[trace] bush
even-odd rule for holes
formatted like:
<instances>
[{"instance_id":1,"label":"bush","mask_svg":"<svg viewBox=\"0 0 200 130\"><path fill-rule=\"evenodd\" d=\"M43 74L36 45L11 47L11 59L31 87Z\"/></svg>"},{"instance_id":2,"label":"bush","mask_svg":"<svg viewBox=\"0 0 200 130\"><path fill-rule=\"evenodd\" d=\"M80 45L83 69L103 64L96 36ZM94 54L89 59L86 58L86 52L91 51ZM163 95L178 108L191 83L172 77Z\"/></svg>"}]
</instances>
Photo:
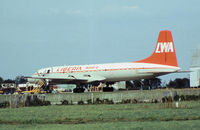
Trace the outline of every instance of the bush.
<instances>
[{"instance_id":1,"label":"bush","mask_svg":"<svg viewBox=\"0 0 200 130\"><path fill-rule=\"evenodd\" d=\"M163 97L162 99L162 103L173 102L173 98L170 96L166 97Z\"/></svg>"},{"instance_id":2,"label":"bush","mask_svg":"<svg viewBox=\"0 0 200 130\"><path fill-rule=\"evenodd\" d=\"M173 97L175 98L169 97L164 97L162 98L162 102L172 102L174 98L174 102L175 101L180 101L178 100L185 101L198 100L200 100L200 95L196 96L198 95L179 95L181 96L177 95L175 96Z\"/></svg>"},{"instance_id":3,"label":"bush","mask_svg":"<svg viewBox=\"0 0 200 130\"><path fill-rule=\"evenodd\" d=\"M87 102L87 104L92 104L92 100L90 99L88 99Z\"/></svg>"},{"instance_id":4,"label":"bush","mask_svg":"<svg viewBox=\"0 0 200 130\"><path fill-rule=\"evenodd\" d=\"M114 104L113 100L105 99L103 101L104 104Z\"/></svg>"},{"instance_id":5,"label":"bush","mask_svg":"<svg viewBox=\"0 0 200 130\"><path fill-rule=\"evenodd\" d=\"M25 102L25 106L44 106L51 105L50 101L43 101L39 99L36 97L35 96L32 100L30 96L28 96L26 101Z\"/></svg>"},{"instance_id":6,"label":"bush","mask_svg":"<svg viewBox=\"0 0 200 130\"><path fill-rule=\"evenodd\" d=\"M0 103L0 108L6 108L10 106L10 103L7 101Z\"/></svg>"},{"instance_id":7,"label":"bush","mask_svg":"<svg viewBox=\"0 0 200 130\"><path fill-rule=\"evenodd\" d=\"M126 104L131 103L131 99L123 99L122 102L122 104Z\"/></svg>"},{"instance_id":8,"label":"bush","mask_svg":"<svg viewBox=\"0 0 200 130\"><path fill-rule=\"evenodd\" d=\"M185 101L185 99L184 95L181 95L180 98L181 101Z\"/></svg>"},{"instance_id":9,"label":"bush","mask_svg":"<svg viewBox=\"0 0 200 130\"><path fill-rule=\"evenodd\" d=\"M168 102L167 101L166 97L163 97L162 99L162 103Z\"/></svg>"},{"instance_id":10,"label":"bush","mask_svg":"<svg viewBox=\"0 0 200 130\"><path fill-rule=\"evenodd\" d=\"M167 102L173 102L173 98L170 96L168 97L167 98Z\"/></svg>"},{"instance_id":11,"label":"bush","mask_svg":"<svg viewBox=\"0 0 200 130\"><path fill-rule=\"evenodd\" d=\"M78 101L78 105L84 105L84 102L81 100L82 101Z\"/></svg>"},{"instance_id":12,"label":"bush","mask_svg":"<svg viewBox=\"0 0 200 130\"><path fill-rule=\"evenodd\" d=\"M47 106L52 104L51 103L50 101L43 101L43 106Z\"/></svg>"},{"instance_id":13,"label":"bush","mask_svg":"<svg viewBox=\"0 0 200 130\"><path fill-rule=\"evenodd\" d=\"M63 100L62 103L62 105L69 105L69 102L67 100Z\"/></svg>"},{"instance_id":14,"label":"bush","mask_svg":"<svg viewBox=\"0 0 200 130\"><path fill-rule=\"evenodd\" d=\"M135 103L134 104L139 102L135 99L133 99L132 98L131 103Z\"/></svg>"},{"instance_id":15,"label":"bush","mask_svg":"<svg viewBox=\"0 0 200 130\"><path fill-rule=\"evenodd\" d=\"M154 99L153 98L152 103L157 103L160 102L156 99Z\"/></svg>"},{"instance_id":16,"label":"bush","mask_svg":"<svg viewBox=\"0 0 200 130\"><path fill-rule=\"evenodd\" d=\"M174 101L179 101L179 97L180 99L179 95L175 95L177 96L174 96Z\"/></svg>"},{"instance_id":17,"label":"bush","mask_svg":"<svg viewBox=\"0 0 200 130\"><path fill-rule=\"evenodd\" d=\"M136 99L123 99L121 103L122 104L135 104L140 102Z\"/></svg>"},{"instance_id":18,"label":"bush","mask_svg":"<svg viewBox=\"0 0 200 130\"><path fill-rule=\"evenodd\" d=\"M96 98L96 100L94 104L102 104L104 102L98 98Z\"/></svg>"},{"instance_id":19,"label":"bush","mask_svg":"<svg viewBox=\"0 0 200 130\"><path fill-rule=\"evenodd\" d=\"M185 100L189 101L192 100L199 100L200 98L200 94L199 96L193 95L185 95Z\"/></svg>"}]
</instances>

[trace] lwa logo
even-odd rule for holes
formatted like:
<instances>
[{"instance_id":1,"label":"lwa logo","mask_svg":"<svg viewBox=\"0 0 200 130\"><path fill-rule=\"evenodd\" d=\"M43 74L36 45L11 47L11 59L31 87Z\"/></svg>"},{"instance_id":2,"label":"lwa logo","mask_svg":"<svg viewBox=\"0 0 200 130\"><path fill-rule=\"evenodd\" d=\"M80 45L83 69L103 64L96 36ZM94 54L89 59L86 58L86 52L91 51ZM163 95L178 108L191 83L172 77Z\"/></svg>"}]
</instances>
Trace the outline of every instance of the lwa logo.
<instances>
[{"instance_id":1,"label":"lwa logo","mask_svg":"<svg viewBox=\"0 0 200 130\"><path fill-rule=\"evenodd\" d=\"M174 52L173 43L174 42L158 42L155 53L161 53L166 52L166 53L170 52Z\"/></svg>"}]
</instances>

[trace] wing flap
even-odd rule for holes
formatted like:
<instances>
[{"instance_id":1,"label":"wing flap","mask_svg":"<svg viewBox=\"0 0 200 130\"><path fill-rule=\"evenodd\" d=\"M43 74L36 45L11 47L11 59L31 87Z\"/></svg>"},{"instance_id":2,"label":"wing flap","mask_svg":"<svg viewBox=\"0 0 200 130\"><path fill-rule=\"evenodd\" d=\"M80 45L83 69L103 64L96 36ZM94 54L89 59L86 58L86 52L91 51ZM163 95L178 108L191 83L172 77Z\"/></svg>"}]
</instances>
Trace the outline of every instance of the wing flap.
<instances>
[{"instance_id":1,"label":"wing flap","mask_svg":"<svg viewBox=\"0 0 200 130\"><path fill-rule=\"evenodd\" d=\"M64 83L71 82L86 82L88 83L98 81L103 81L107 78L101 76L95 75L90 75L84 74L86 75L80 74L66 74L62 73L64 74L48 74L40 76L36 75L38 76L27 77L25 78L41 79L45 79L49 80L53 82L59 83L60 82Z\"/></svg>"}]
</instances>

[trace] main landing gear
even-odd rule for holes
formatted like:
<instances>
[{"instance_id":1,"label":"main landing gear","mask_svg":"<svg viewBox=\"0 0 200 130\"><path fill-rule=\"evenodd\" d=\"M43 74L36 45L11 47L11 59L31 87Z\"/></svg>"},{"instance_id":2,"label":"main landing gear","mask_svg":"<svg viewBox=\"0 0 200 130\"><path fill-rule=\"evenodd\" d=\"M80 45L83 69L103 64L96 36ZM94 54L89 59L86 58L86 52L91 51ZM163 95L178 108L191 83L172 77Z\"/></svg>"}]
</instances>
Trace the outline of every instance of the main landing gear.
<instances>
[{"instance_id":1,"label":"main landing gear","mask_svg":"<svg viewBox=\"0 0 200 130\"><path fill-rule=\"evenodd\" d=\"M85 91L86 85L87 84L78 84L77 83L76 88L73 89L73 93L83 93Z\"/></svg>"},{"instance_id":2,"label":"main landing gear","mask_svg":"<svg viewBox=\"0 0 200 130\"><path fill-rule=\"evenodd\" d=\"M73 92L76 93L83 93L85 90L86 89L90 90L90 92L113 92L114 90L115 89L111 86L115 83L113 82L102 83L100 82L94 82L90 84L77 84L77 87L73 89Z\"/></svg>"}]
</instances>

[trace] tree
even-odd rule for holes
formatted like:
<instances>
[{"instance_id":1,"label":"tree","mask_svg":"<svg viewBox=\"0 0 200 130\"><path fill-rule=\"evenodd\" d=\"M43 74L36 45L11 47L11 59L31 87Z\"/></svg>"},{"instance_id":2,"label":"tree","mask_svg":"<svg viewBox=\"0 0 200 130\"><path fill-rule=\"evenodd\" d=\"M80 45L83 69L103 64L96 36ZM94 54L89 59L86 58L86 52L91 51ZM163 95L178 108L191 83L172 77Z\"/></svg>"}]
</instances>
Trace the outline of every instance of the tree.
<instances>
[{"instance_id":1,"label":"tree","mask_svg":"<svg viewBox=\"0 0 200 130\"><path fill-rule=\"evenodd\" d=\"M3 83L15 83L15 80L9 79L6 80L5 79Z\"/></svg>"},{"instance_id":2,"label":"tree","mask_svg":"<svg viewBox=\"0 0 200 130\"><path fill-rule=\"evenodd\" d=\"M175 88L176 86L176 82L172 80L170 80L168 84L166 86L170 88Z\"/></svg>"},{"instance_id":3,"label":"tree","mask_svg":"<svg viewBox=\"0 0 200 130\"><path fill-rule=\"evenodd\" d=\"M129 81L126 81L126 87L127 89L131 89L134 90L132 89L136 90L140 89L142 85L141 82L141 80L133 80Z\"/></svg>"},{"instance_id":4,"label":"tree","mask_svg":"<svg viewBox=\"0 0 200 130\"><path fill-rule=\"evenodd\" d=\"M146 89L153 89L157 88L161 86L161 79L159 78L153 78L149 79L144 79L142 82L145 90Z\"/></svg>"},{"instance_id":5,"label":"tree","mask_svg":"<svg viewBox=\"0 0 200 130\"><path fill-rule=\"evenodd\" d=\"M4 81L2 77L0 77L0 84L4 82L2 81Z\"/></svg>"},{"instance_id":6,"label":"tree","mask_svg":"<svg viewBox=\"0 0 200 130\"><path fill-rule=\"evenodd\" d=\"M161 79L157 78L150 78L152 79L137 80L127 81L126 83L126 87L129 89L138 89L136 90L141 89L153 89L157 88L161 86Z\"/></svg>"},{"instance_id":7,"label":"tree","mask_svg":"<svg viewBox=\"0 0 200 130\"><path fill-rule=\"evenodd\" d=\"M24 78L24 76L18 76L15 78L15 82L16 84L25 83L27 82L27 79Z\"/></svg>"},{"instance_id":8,"label":"tree","mask_svg":"<svg viewBox=\"0 0 200 130\"><path fill-rule=\"evenodd\" d=\"M189 82L190 82L188 78L182 78L184 79L178 78L174 79L176 80L170 80L168 84L167 83L167 87L172 88L185 88L189 87Z\"/></svg>"},{"instance_id":9,"label":"tree","mask_svg":"<svg viewBox=\"0 0 200 130\"><path fill-rule=\"evenodd\" d=\"M183 87L188 88L190 87L190 79L186 78L184 78L182 79L185 84L185 86Z\"/></svg>"}]
</instances>

